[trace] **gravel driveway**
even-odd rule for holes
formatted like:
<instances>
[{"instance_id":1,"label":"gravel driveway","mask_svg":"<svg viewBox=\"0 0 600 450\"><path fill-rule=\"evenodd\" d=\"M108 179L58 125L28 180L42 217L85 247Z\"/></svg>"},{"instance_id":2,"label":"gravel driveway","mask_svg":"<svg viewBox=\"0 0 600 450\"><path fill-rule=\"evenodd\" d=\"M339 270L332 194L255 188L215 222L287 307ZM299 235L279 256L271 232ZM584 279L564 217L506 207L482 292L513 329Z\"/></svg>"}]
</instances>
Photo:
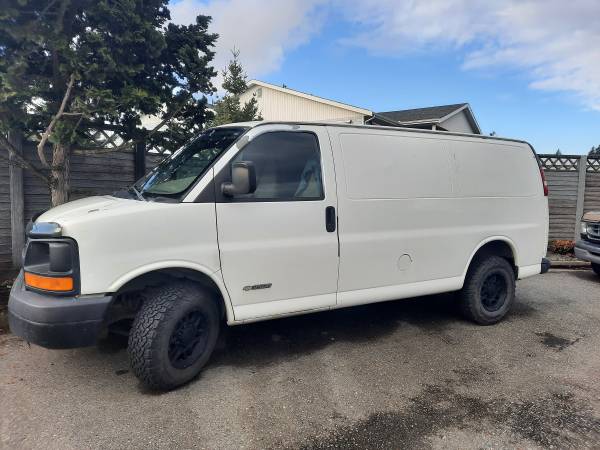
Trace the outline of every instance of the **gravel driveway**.
<instances>
[{"instance_id":1,"label":"gravel driveway","mask_svg":"<svg viewBox=\"0 0 600 450\"><path fill-rule=\"evenodd\" d=\"M480 327L464 321L454 313L451 294L398 301L230 328L222 337L212 361L196 381L171 393L157 394L144 391L128 370L127 357L119 342L104 342L98 348L52 351L29 345L8 334L0 337L0 447L49 449L88 448L284 448L566 448L600 448L600 280L589 271L550 272L519 283L515 308L509 318L496 326Z\"/></svg>"}]
</instances>

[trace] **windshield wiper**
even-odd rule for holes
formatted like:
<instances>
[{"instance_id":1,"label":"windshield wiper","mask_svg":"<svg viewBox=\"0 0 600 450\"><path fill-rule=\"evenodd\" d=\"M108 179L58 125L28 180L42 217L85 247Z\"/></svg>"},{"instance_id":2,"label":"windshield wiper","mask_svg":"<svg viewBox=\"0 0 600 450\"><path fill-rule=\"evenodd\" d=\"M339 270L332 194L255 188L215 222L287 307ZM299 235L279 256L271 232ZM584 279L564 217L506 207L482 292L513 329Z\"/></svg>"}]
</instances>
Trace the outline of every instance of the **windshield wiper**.
<instances>
[{"instance_id":1,"label":"windshield wiper","mask_svg":"<svg viewBox=\"0 0 600 450\"><path fill-rule=\"evenodd\" d=\"M140 201L147 201L141 193L136 189L134 185L132 185L129 189L129 191L133 191Z\"/></svg>"}]
</instances>

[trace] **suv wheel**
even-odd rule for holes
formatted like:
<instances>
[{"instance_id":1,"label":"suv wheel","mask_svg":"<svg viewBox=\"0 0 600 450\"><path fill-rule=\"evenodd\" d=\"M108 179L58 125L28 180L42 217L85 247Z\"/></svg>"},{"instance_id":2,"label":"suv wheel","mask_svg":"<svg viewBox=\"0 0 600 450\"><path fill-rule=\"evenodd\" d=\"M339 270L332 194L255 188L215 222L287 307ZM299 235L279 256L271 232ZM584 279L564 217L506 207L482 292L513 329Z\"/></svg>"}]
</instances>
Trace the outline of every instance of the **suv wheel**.
<instances>
[{"instance_id":1,"label":"suv wheel","mask_svg":"<svg viewBox=\"0 0 600 450\"><path fill-rule=\"evenodd\" d=\"M591 263L592 270L599 276L600 276L600 263Z\"/></svg>"},{"instance_id":2,"label":"suv wheel","mask_svg":"<svg viewBox=\"0 0 600 450\"><path fill-rule=\"evenodd\" d=\"M502 319L510 309L514 301L515 295L515 276L512 266L506 259L496 256L492 256L474 261L467 274L463 288L460 294L460 304L463 314L468 318L481 325L488 325L496 323Z\"/></svg>"},{"instance_id":3,"label":"suv wheel","mask_svg":"<svg viewBox=\"0 0 600 450\"><path fill-rule=\"evenodd\" d=\"M148 289L143 292L144 302L133 323L129 338L128 347L129 359L133 371L143 384L152 389L161 390L172 389L193 379L207 362L214 348L219 332L219 315L217 305L211 294L192 282L184 281Z\"/></svg>"}]
</instances>

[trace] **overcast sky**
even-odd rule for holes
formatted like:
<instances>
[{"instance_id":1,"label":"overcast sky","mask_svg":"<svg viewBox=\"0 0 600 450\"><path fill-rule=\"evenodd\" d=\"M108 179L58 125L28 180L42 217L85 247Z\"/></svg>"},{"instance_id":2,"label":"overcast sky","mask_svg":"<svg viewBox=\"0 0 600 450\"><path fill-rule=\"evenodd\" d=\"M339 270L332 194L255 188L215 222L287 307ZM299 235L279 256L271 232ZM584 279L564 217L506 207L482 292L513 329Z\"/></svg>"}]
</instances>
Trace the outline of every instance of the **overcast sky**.
<instances>
[{"instance_id":1,"label":"overcast sky","mask_svg":"<svg viewBox=\"0 0 600 450\"><path fill-rule=\"evenodd\" d=\"M381 111L464 102L470 102L484 132L529 140L539 152L584 153L593 145L600 145L600 0L330 0L179 0L170 5L172 19L178 23L191 23L199 13L213 16L212 30L220 35L216 50L215 67L221 69L230 57L229 48L239 48L245 69L251 77L374 110Z\"/></svg>"}]
</instances>

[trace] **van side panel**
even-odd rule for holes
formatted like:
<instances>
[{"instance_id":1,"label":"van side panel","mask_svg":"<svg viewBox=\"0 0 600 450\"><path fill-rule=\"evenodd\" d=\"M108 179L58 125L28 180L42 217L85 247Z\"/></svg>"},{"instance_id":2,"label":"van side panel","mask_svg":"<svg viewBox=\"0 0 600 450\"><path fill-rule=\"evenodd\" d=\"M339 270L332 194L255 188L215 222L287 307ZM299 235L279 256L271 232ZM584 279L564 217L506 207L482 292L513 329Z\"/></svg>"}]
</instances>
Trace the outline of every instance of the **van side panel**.
<instances>
[{"instance_id":1,"label":"van side panel","mask_svg":"<svg viewBox=\"0 0 600 450\"><path fill-rule=\"evenodd\" d=\"M455 196L477 217L476 222L486 229L495 228L496 234L508 237L515 245L517 267L539 265L546 252L548 225L548 209L547 198L543 196L543 192L538 164L530 147L520 143L497 141L471 141L455 137L450 144L454 160ZM529 268L528 273L533 269Z\"/></svg>"},{"instance_id":2,"label":"van side panel","mask_svg":"<svg viewBox=\"0 0 600 450\"><path fill-rule=\"evenodd\" d=\"M486 197L532 197L539 193L541 184L537 163L529 149L518 143L500 143L481 140L477 142L456 139L449 142L454 161L454 173L456 197L463 198Z\"/></svg>"},{"instance_id":3,"label":"van side panel","mask_svg":"<svg viewBox=\"0 0 600 450\"><path fill-rule=\"evenodd\" d=\"M381 134L376 135L361 133L342 133L340 137L343 165L346 176L346 192L349 199L354 200L401 199L418 198L452 198L451 156L445 141L429 137L400 137L395 133L389 135ZM402 151L397 151L401 139Z\"/></svg>"},{"instance_id":4,"label":"van side panel","mask_svg":"<svg viewBox=\"0 0 600 450\"><path fill-rule=\"evenodd\" d=\"M510 142L508 146L497 141L466 137L374 129L357 131L331 125L329 129L335 158L338 187L340 266L338 304L358 302L349 292L363 290L365 300L373 293L372 301L403 297L403 290L410 287L410 296L434 292L428 287L427 281L447 279L453 283L435 283L440 286L460 288L462 284L454 281L463 279L469 260L480 244L491 237L501 238L512 243L516 251L516 264L526 266L540 263L544 255L547 224L547 203L543 194L537 163L531 150L524 144ZM378 291L387 293L379 298Z\"/></svg>"}]
</instances>

